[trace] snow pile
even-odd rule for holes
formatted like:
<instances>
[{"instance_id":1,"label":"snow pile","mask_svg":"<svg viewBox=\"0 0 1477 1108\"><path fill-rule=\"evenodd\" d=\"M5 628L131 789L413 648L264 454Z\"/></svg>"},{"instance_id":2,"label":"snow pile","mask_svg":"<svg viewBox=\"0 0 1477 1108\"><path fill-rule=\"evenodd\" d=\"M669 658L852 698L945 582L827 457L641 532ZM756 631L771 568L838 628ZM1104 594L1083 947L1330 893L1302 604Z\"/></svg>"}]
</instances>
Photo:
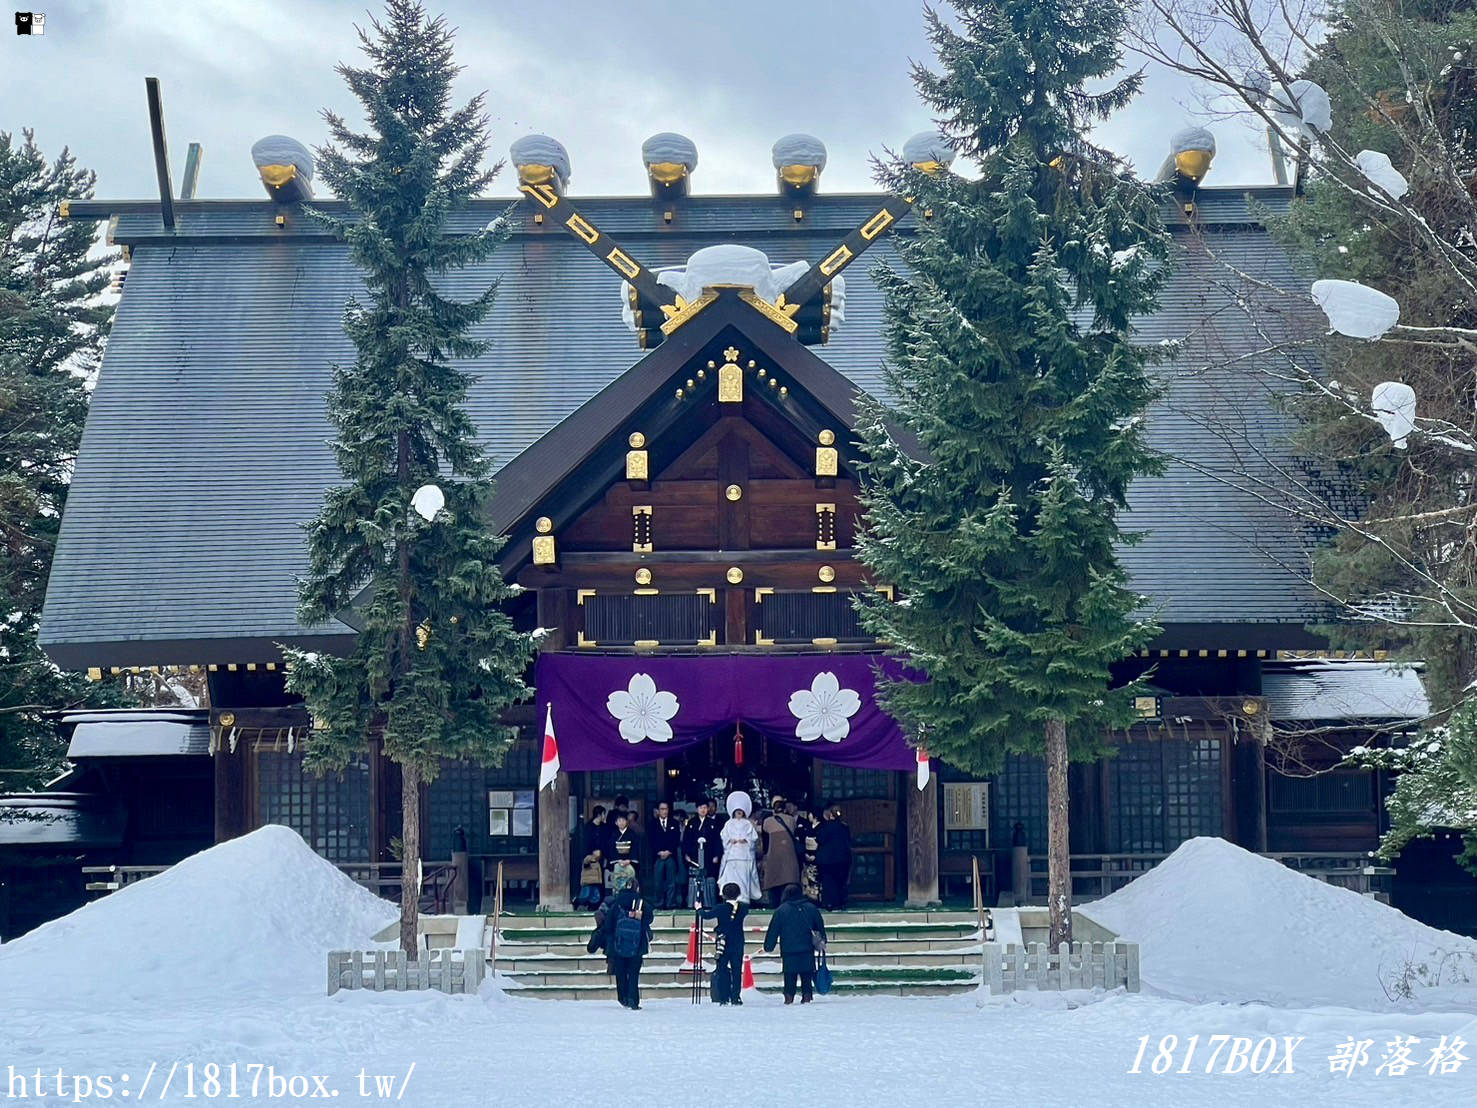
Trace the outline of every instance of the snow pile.
<instances>
[{"instance_id":1,"label":"snow pile","mask_svg":"<svg viewBox=\"0 0 1477 1108\"><path fill-rule=\"evenodd\" d=\"M131 885L36 929L0 949L0 980L6 981L6 994L88 1007L101 1003L114 1010L133 1004L218 996L234 1001L323 994L327 950L367 947L371 936L398 915L394 906L361 888L313 851L295 831L274 824L192 856L162 874Z\"/></svg>"},{"instance_id":2,"label":"snow pile","mask_svg":"<svg viewBox=\"0 0 1477 1108\"><path fill-rule=\"evenodd\" d=\"M1352 281L1332 279L1314 281L1311 287L1311 296L1328 318L1332 330L1347 337L1373 340L1381 337L1399 323L1400 307L1395 299L1376 289Z\"/></svg>"},{"instance_id":3,"label":"snow pile","mask_svg":"<svg viewBox=\"0 0 1477 1108\"><path fill-rule=\"evenodd\" d=\"M1394 199L1401 199L1408 191L1409 185L1406 177L1394 167L1389 156L1381 152L1366 149L1360 151L1354 161L1359 170L1373 185L1377 186Z\"/></svg>"},{"instance_id":4,"label":"snow pile","mask_svg":"<svg viewBox=\"0 0 1477 1108\"><path fill-rule=\"evenodd\" d=\"M1141 946L1141 972L1146 988L1192 1002L1260 1002L1282 1006L1339 1006L1375 1010L1405 1007L1469 1010L1477 1003L1477 941L1429 927L1371 898L1319 881L1218 838L1202 837L1187 841L1157 867L1110 896L1076 910Z\"/></svg>"},{"instance_id":5,"label":"snow pile","mask_svg":"<svg viewBox=\"0 0 1477 1108\"><path fill-rule=\"evenodd\" d=\"M784 291L810 269L810 263L802 260L783 266L772 265L765 253L757 249L737 244L720 244L699 250L690 256L685 266L661 269L658 274L658 283L673 289L690 302L700 298L705 287L718 284L745 285L752 287L759 296L772 302Z\"/></svg>"},{"instance_id":6,"label":"snow pile","mask_svg":"<svg viewBox=\"0 0 1477 1108\"><path fill-rule=\"evenodd\" d=\"M1331 130L1331 101L1326 91L1315 82L1301 79L1290 82L1285 93L1280 90L1272 95L1271 113L1281 129L1294 137L1312 139Z\"/></svg>"},{"instance_id":7,"label":"snow pile","mask_svg":"<svg viewBox=\"0 0 1477 1108\"><path fill-rule=\"evenodd\" d=\"M1394 447L1398 449L1405 449L1409 435L1414 431L1417 400L1414 390L1406 383L1387 381L1378 384L1373 388L1371 400L1373 413L1391 439Z\"/></svg>"}]
</instances>

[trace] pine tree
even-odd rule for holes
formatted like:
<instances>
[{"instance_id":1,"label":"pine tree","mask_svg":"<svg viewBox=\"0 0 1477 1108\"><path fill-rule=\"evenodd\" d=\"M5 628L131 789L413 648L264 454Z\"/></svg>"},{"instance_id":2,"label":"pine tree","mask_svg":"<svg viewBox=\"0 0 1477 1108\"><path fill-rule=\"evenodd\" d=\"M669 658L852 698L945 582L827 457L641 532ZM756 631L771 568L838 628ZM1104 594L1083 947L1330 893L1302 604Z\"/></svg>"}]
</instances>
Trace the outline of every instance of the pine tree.
<instances>
[{"instance_id":1,"label":"pine tree","mask_svg":"<svg viewBox=\"0 0 1477 1108\"><path fill-rule=\"evenodd\" d=\"M1146 368L1153 354L1131 342L1130 319L1153 308L1169 247L1154 197L1085 136L1089 125L1127 103L1139 86L1136 74L1093 94L1086 90L1118 70L1125 8L1111 0L951 0L957 19L926 15L939 69L915 68L915 84L956 150L983 169L978 181L896 165L882 167L884 184L916 199L916 234L898 243L907 272L879 271L886 302L889 407L870 406L861 425L864 529L857 554L878 579L895 584L903 599L864 606L863 623L928 674L926 683L890 682L881 687L887 708L928 752L975 774L998 773L1008 752L1044 754L1048 776L1051 945L1070 940L1067 762L1101 755L1107 727L1128 720L1135 686L1111 688L1110 666L1135 653L1155 632L1116 557L1125 536L1115 523L1132 479L1157 470L1139 422L1154 390ZM901 447L894 425L914 435L921 450Z\"/></svg>"},{"instance_id":2,"label":"pine tree","mask_svg":"<svg viewBox=\"0 0 1477 1108\"><path fill-rule=\"evenodd\" d=\"M481 95L452 110L453 33L414 0L389 0L385 17L359 36L372 68L337 67L364 108L371 130L361 134L325 111L333 143L317 153L321 178L351 208L353 218L314 214L343 239L366 280L368 302L350 301L343 323L358 355L353 366L335 366L327 410L338 434L333 448L347 484L330 490L308 533L310 566L301 588L300 617L307 626L321 624L365 594L360 634L346 658L289 650L289 688L301 694L316 723L304 759L313 770L341 769L379 735L385 755L401 767L403 792L401 945L408 955L417 951L421 786L434 780L443 758L499 763L516 734L501 718L506 707L528 695L523 676L532 651L531 636L517 631L502 604L519 590L503 580L496 559L504 539L489 533L483 521L491 490L490 470L464 406L471 377L452 363L487 347L468 333L491 308L495 285L465 304L442 297L432 278L490 257L499 236L491 230L453 237L445 233L446 216L482 191L501 166L483 170L487 124ZM417 488L440 482L445 505L427 522L411 506Z\"/></svg>"},{"instance_id":3,"label":"pine tree","mask_svg":"<svg viewBox=\"0 0 1477 1108\"><path fill-rule=\"evenodd\" d=\"M116 704L121 693L114 682L95 684L59 669L39 650L37 630L72 464L81 438L87 407L87 382L96 371L114 311L101 300L116 253L92 253L98 226L90 221L59 219L60 202L92 196L96 175L80 168L66 148L49 164L28 130L19 145L9 133L0 133L0 790L38 786L64 766L65 748L43 710Z\"/></svg>"}]
</instances>

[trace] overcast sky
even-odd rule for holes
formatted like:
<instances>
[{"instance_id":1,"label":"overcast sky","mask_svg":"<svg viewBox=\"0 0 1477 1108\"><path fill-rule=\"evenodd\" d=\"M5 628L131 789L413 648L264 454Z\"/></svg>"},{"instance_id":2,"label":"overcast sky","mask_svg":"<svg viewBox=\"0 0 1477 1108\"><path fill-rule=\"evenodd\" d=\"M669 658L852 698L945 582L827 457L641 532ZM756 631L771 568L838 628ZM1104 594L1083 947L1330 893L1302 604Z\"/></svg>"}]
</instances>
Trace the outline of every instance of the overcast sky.
<instances>
[{"instance_id":1,"label":"overcast sky","mask_svg":"<svg viewBox=\"0 0 1477 1108\"><path fill-rule=\"evenodd\" d=\"M931 125L908 79L910 60L932 61L916 0L754 0L677 4L647 0L428 1L457 27L462 95L486 89L495 156L503 157L511 140L537 130L561 139L572 157L571 195L645 193L639 145L652 132L675 129L694 139L700 152L693 192L754 192L773 188L770 146L780 135L801 130L822 138L830 153L821 188L831 192L871 189L868 157ZM118 199L156 196L143 77L160 76L176 191L188 142L204 144L199 195L208 199L262 196L248 153L253 141L270 133L286 133L314 147L327 138L319 112L326 106L359 123L358 107L332 69L339 60L360 63L353 23L363 23L367 4L356 0L30 0L46 17L43 37L0 36L0 131L32 127L48 155L67 144L99 177L98 195ZM1143 175L1151 177L1164 157L1171 132L1196 119L1196 91L1168 72L1151 72L1145 96L1098 132L1098 141L1128 157ZM1220 149L1209 184L1265 183L1271 179L1267 155L1246 126L1224 121L1214 125ZM507 169L493 187L510 196L516 189Z\"/></svg>"}]
</instances>

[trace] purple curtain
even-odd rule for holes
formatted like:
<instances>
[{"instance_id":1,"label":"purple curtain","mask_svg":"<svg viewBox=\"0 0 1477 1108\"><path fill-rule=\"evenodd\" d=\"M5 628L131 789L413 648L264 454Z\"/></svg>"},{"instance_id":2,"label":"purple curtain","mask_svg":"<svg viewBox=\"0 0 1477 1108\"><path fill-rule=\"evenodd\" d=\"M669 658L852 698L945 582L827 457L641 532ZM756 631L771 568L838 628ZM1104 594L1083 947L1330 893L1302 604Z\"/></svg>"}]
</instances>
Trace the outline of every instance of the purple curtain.
<instances>
[{"instance_id":1,"label":"purple curtain","mask_svg":"<svg viewBox=\"0 0 1477 1108\"><path fill-rule=\"evenodd\" d=\"M874 655L848 654L776 655L591 655L553 653L541 655L536 664L538 719L542 722L549 705L564 770L611 770L646 764L678 752L720 732L731 736L734 725L743 722L746 731L805 750L824 761L862 768L908 771L916 766L916 755L897 723L876 704L874 666L882 665L891 676L905 673L900 663Z\"/></svg>"}]
</instances>

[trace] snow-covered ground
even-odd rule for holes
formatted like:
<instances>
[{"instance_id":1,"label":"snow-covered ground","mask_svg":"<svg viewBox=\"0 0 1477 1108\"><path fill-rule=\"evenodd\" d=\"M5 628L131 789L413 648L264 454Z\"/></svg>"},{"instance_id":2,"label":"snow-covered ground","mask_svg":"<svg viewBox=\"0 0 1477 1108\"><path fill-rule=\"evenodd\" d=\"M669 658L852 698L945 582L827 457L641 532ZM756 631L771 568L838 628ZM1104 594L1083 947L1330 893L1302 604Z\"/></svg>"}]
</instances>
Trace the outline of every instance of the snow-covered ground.
<instances>
[{"instance_id":1,"label":"snow-covered ground","mask_svg":"<svg viewBox=\"0 0 1477 1108\"><path fill-rule=\"evenodd\" d=\"M251 1064L271 1065L277 1075L315 1075L353 1104L392 1098L411 1105L560 1105L591 1102L723 1106L775 1101L809 1106L1050 1102L1077 1105L1455 1105L1477 1103L1477 1060L1444 1075L1426 1072L1431 1047L1458 1034L1477 1057L1477 1020L1460 987L1443 986L1392 1002L1365 981L1371 961L1356 948L1371 936L1447 946L1464 942L1371 907L1359 897L1327 899L1312 881L1278 868L1221 843L1192 842L1157 871L1092 910L1093 916L1143 941L1144 995L1028 994L992 999L825 998L806 1008L755 996L742 1010L654 1001L635 1014L610 1003L529 1001L505 997L490 986L479 996L347 993L324 996L324 949L364 943L394 912L363 894L284 828L268 828L220 847L0 948L0 1098L10 1103L72 1103L72 1075L110 1076L113 1102L138 1098L152 1062L146 1101L157 1103L166 1072L175 1071L165 1103L183 1102L189 1062L195 1067L195 1103L306 1103L315 1081L272 1099L265 1074L251 1096ZM1275 1043L1274 1069L1285 1069L1286 1039L1299 1039L1289 1073L1222 1072L1234 1043L1220 1050L1214 1073L1204 1072L1216 1034ZM1347 1076L1330 1072L1329 1057L1349 1038L1370 1041L1368 1063ZM1395 1038L1408 1036L1413 1069L1401 1075L1375 1072ZM204 1085L204 1066L237 1064L237 1096ZM48 1082L46 1097L20 1100L15 1078L33 1082L37 1069ZM1176 1036L1171 1073L1150 1073L1166 1035ZM1196 929L1211 929L1209 969L1189 955L1203 941ZM373 1075L394 1079L381 1099ZM58 1067L67 1095L55 1097Z\"/></svg>"}]
</instances>

